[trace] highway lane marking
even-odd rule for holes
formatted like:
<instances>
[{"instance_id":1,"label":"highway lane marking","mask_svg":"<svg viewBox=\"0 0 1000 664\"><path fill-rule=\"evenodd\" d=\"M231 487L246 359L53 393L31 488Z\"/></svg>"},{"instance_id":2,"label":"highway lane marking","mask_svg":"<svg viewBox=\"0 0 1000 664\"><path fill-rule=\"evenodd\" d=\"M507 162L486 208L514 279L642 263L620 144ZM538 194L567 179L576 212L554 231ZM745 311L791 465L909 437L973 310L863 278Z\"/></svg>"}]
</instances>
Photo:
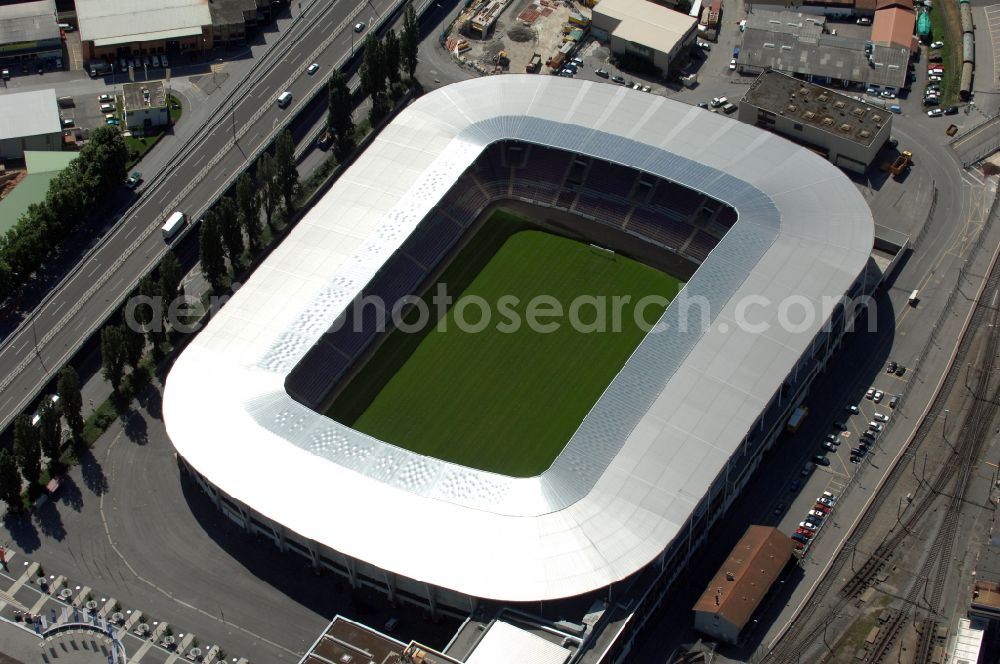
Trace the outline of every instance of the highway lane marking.
<instances>
[{"instance_id":1,"label":"highway lane marking","mask_svg":"<svg viewBox=\"0 0 1000 664\"><path fill-rule=\"evenodd\" d=\"M52 315L56 315L65 305L67 300L63 299L58 303L58 305L52 310Z\"/></svg>"}]
</instances>

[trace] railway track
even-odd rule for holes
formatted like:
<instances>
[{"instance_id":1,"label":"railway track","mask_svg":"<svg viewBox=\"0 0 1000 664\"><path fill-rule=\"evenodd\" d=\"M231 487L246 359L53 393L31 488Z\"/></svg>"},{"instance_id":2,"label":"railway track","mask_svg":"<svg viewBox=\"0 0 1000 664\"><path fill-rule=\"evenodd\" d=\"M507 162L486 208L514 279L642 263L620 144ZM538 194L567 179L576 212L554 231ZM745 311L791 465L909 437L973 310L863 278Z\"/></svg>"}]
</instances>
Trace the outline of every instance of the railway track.
<instances>
[{"instance_id":1,"label":"railway track","mask_svg":"<svg viewBox=\"0 0 1000 664\"><path fill-rule=\"evenodd\" d=\"M975 349L981 329L989 330L982 351L976 359L981 363L972 391L973 402L962 422L948 457L930 481L922 484L899 530L888 534L874 551L866 555L858 569L854 570L854 559L860 542L875 522L877 509L870 509L861 519L807 603L774 649L760 660L772 664L792 664L798 662L805 651L815 643L815 629L824 627L871 585L926 517L941 496L947 496L947 509L937 534L927 533L935 539L920 575L911 585L906 598L914 600L898 615L901 626L920 599L925 584L930 584L930 596L924 598L924 609L931 613L938 611L946 584L952 551L966 491L974 469L973 462L978 458L1000 406L990 388L991 379L1000 346L1000 316L997 309L981 299L976 303L972 318L938 394L916 431L907 451L879 490L872 505L877 506L887 502L918 451L936 427L946 400L966 373L965 365ZM982 293L991 293L1000 288L1000 263L988 274ZM853 572L828 606L824 601L835 589L846 567ZM865 659L876 663L885 655L881 652L878 659ZM916 659L917 664L929 661Z\"/></svg>"},{"instance_id":2,"label":"railway track","mask_svg":"<svg viewBox=\"0 0 1000 664\"><path fill-rule=\"evenodd\" d=\"M938 635L937 635L939 623L931 618L927 618L917 624L918 640L913 653L912 664L934 664L935 650L939 643Z\"/></svg>"}]
</instances>

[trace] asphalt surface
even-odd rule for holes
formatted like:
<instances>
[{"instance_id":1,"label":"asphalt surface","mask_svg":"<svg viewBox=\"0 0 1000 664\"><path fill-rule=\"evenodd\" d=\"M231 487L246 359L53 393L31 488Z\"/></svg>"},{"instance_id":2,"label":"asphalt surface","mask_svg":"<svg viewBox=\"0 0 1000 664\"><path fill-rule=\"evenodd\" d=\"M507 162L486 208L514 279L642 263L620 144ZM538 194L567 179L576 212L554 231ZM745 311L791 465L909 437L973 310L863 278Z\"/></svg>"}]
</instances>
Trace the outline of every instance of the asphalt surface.
<instances>
[{"instance_id":1,"label":"asphalt surface","mask_svg":"<svg viewBox=\"0 0 1000 664\"><path fill-rule=\"evenodd\" d=\"M144 274L156 264L168 248L157 228L173 210L181 210L195 221L296 114L299 107L324 85L332 66L339 66L349 57L360 39L398 5L400 0L372 0L362 5L344 2L305 4L305 14L292 23L277 48L270 49L254 70L247 86L233 97L234 101L218 111L179 153L163 175L147 181L143 194L117 227L0 348L0 428L6 427L31 401L116 307ZM274 100L285 90L292 91L294 100L287 109L279 109ZM304 70L313 62L320 63L323 74L308 76ZM369 26L360 35L352 29L359 20Z\"/></svg>"}]
</instances>

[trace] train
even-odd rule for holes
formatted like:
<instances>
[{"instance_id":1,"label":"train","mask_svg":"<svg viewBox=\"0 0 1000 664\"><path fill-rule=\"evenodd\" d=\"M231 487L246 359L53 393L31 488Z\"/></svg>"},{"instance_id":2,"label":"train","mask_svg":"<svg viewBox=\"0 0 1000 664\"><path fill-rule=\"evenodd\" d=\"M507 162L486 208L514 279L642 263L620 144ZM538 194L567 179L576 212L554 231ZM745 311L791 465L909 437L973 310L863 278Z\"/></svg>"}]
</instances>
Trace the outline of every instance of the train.
<instances>
[{"instance_id":1,"label":"train","mask_svg":"<svg viewBox=\"0 0 1000 664\"><path fill-rule=\"evenodd\" d=\"M971 96L975 62L974 39L974 28L970 0L959 0L960 19L962 31L962 64L959 95L963 101L968 101Z\"/></svg>"}]
</instances>

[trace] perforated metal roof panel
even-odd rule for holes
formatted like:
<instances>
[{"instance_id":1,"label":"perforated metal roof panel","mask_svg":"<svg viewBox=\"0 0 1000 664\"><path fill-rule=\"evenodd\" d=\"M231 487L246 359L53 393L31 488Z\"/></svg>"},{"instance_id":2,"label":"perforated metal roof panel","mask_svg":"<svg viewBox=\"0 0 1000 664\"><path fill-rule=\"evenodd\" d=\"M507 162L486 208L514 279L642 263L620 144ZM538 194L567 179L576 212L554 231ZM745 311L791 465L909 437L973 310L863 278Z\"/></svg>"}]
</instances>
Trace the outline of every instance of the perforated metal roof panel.
<instances>
[{"instance_id":1,"label":"perforated metal roof panel","mask_svg":"<svg viewBox=\"0 0 1000 664\"><path fill-rule=\"evenodd\" d=\"M401 113L347 171L181 355L170 372L163 398L167 431L180 455L222 491L309 539L398 574L474 596L509 601L530 601L572 596L616 582L645 566L671 542L825 321L824 314L798 325L781 325L781 303L793 299L829 314L830 302L846 293L869 259L874 227L870 210L852 183L830 163L786 140L725 117L667 99L610 85L543 76L513 75L465 81L425 95ZM504 477L421 456L354 431L293 401L284 390L284 378L488 144L512 138L599 157L666 177L735 207L740 218L662 316L656 331L647 335L550 468L535 478ZM701 298L708 305L710 326L683 325L684 299ZM433 533L432 546L400 546L400 527Z\"/></svg>"}]
</instances>

